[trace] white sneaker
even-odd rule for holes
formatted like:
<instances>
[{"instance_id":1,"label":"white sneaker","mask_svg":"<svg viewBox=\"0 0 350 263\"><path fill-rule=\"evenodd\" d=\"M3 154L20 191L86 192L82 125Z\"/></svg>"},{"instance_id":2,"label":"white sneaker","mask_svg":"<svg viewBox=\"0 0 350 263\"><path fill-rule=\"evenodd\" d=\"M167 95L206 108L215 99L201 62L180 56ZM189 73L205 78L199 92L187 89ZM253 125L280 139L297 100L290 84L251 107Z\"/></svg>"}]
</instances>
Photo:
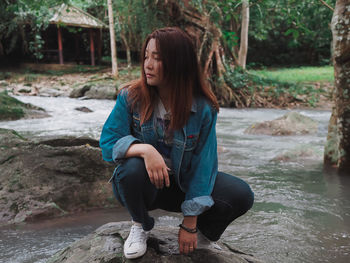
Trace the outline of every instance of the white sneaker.
<instances>
[{"instance_id":1,"label":"white sneaker","mask_svg":"<svg viewBox=\"0 0 350 263\"><path fill-rule=\"evenodd\" d=\"M206 237L199 231L197 233L197 249L209 249L209 248L218 250L222 250L222 248L215 242L211 241Z\"/></svg>"},{"instance_id":2,"label":"white sneaker","mask_svg":"<svg viewBox=\"0 0 350 263\"><path fill-rule=\"evenodd\" d=\"M136 223L134 222L130 230L129 236L128 237L124 244L124 254L127 259L132 259L137 258L142 256L146 253L147 247L147 241L149 234L150 231L144 231L141 225L142 224Z\"/></svg>"}]
</instances>

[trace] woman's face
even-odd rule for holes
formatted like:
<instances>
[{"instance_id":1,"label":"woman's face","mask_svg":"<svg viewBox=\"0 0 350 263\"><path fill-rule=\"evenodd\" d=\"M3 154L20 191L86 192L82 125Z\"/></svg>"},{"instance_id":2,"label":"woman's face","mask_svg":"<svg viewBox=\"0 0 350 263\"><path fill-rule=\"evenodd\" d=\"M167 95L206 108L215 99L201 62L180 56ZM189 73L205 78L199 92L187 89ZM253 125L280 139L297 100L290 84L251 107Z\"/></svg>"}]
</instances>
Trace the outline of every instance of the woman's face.
<instances>
[{"instance_id":1,"label":"woman's face","mask_svg":"<svg viewBox=\"0 0 350 263\"><path fill-rule=\"evenodd\" d=\"M146 47L144 61L144 71L146 76L147 84L151 86L155 86L160 87L163 83L163 67L161 58L156 46L156 41L153 37L152 39L150 39Z\"/></svg>"}]
</instances>

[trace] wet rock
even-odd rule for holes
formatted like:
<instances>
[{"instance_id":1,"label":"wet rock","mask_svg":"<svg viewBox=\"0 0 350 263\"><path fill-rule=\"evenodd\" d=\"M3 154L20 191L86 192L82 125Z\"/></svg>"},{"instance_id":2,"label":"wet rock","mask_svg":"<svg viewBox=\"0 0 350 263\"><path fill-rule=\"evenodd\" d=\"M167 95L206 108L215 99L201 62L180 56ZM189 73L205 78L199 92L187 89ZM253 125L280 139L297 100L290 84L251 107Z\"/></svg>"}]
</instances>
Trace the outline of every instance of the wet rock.
<instances>
[{"instance_id":1,"label":"wet rock","mask_svg":"<svg viewBox=\"0 0 350 263\"><path fill-rule=\"evenodd\" d=\"M288 162L309 163L313 161L315 161L320 162L318 161L322 159L322 152L319 151L311 146L306 145L302 145L300 146L295 148L287 151L279 155L272 159L272 161L287 162Z\"/></svg>"},{"instance_id":2,"label":"wet rock","mask_svg":"<svg viewBox=\"0 0 350 263\"><path fill-rule=\"evenodd\" d=\"M9 85L9 83L5 80L0 80L0 87L8 87Z\"/></svg>"},{"instance_id":3,"label":"wet rock","mask_svg":"<svg viewBox=\"0 0 350 263\"><path fill-rule=\"evenodd\" d=\"M92 110L86 107L79 107L75 108L75 110L85 112L85 113L94 112Z\"/></svg>"},{"instance_id":4,"label":"wet rock","mask_svg":"<svg viewBox=\"0 0 350 263\"><path fill-rule=\"evenodd\" d=\"M85 97L91 99L115 99L116 97L117 91L115 86L113 85L106 85L102 86L101 85L97 86L94 86L85 93Z\"/></svg>"},{"instance_id":5,"label":"wet rock","mask_svg":"<svg viewBox=\"0 0 350 263\"><path fill-rule=\"evenodd\" d=\"M22 93L28 93L32 92L32 88L31 86L33 85L22 85L24 86L18 87L17 92Z\"/></svg>"},{"instance_id":6,"label":"wet rock","mask_svg":"<svg viewBox=\"0 0 350 263\"><path fill-rule=\"evenodd\" d=\"M89 84L84 85L79 87L74 88L71 92L69 96L71 98L76 98L83 97L87 91L91 88L91 85Z\"/></svg>"},{"instance_id":7,"label":"wet rock","mask_svg":"<svg viewBox=\"0 0 350 263\"><path fill-rule=\"evenodd\" d=\"M82 97L85 99L114 99L116 98L117 90L115 85L112 81L111 83L107 82L103 82L99 83L100 82L96 83L92 83L84 84L83 86L74 88L71 92L69 96L69 97L74 98L78 98Z\"/></svg>"},{"instance_id":8,"label":"wet rock","mask_svg":"<svg viewBox=\"0 0 350 263\"><path fill-rule=\"evenodd\" d=\"M152 231L148 243L148 248L146 254L141 258L133 260L134 262L169 263L195 262L212 263L261 263L263 262L250 255L224 244L220 244L223 250L218 250L213 248L207 249L198 249L187 255L182 255L178 253L178 245L177 240L178 228L173 226L156 226ZM124 262L128 261L123 256L123 244L128 235L130 227L130 222L120 222L116 223L112 222L102 226L89 235L78 241L52 256L46 263L74 263L78 262L95 263L101 263Z\"/></svg>"},{"instance_id":9,"label":"wet rock","mask_svg":"<svg viewBox=\"0 0 350 263\"><path fill-rule=\"evenodd\" d=\"M299 135L317 133L318 124L317 122L308 117L296 112L289 112L281 117L277 119L271 121L267 121L260 123L256 123L251 126L245 130L245 134L254 134L275 135L280 135L278 136L287 135Z\"/></svg>"},{"instance_id":10,"label":"wet rock","mask_svg":"<svg viewBox=\"0 0 350 263\"><path fill-rule=\"evenodd\" d=\"M101 157L101 151L98 147L98 141L84 137L80 138L68 137L53 137L41 139L30 140L21 136L13 130L0 129L0 224L14 223L61 215L65 213L98 207L108 207L117 205L108 180L115 167L103 161Z\"/></svg>"},{"instance_id":11,"label":"wet rock","mask_svg":"<svg viewBox=\"0 0 350 263\"><path fill-rule=\"evenodd\" d=\"M0 95L0 120L15 120L23 118L29 119L38 118L43 118L51 116L45 112L47 111L39 107L29 104L24 103L10 96L5 92L1 92Z\"/></svg>"},{"instance_id":12,"label":"wet rock","mask_svg":"<svg viewBox=\"0 0 350 263\"><path fill-rule=\"evenodd\" d=\"M39 94L40 96L45 97L58 97L67 95L65 93L65 92L58 89L52 88L42 88L41 90L40 88Z\"/></svg>"}]
</instances>

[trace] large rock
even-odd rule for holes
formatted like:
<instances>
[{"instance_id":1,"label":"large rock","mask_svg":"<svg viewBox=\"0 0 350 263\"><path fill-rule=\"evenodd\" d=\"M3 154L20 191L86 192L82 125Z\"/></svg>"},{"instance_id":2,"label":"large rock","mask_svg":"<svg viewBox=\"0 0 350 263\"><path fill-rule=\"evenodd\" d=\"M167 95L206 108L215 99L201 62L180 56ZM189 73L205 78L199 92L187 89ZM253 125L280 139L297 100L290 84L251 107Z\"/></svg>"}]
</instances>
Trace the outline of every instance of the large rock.
<instances>
[{"instance_id":1,"label":"large rock","mask_svg":"<svg viewBox=\"0 0 350 263\"><path fill-rule=\"evenodd\" d=\"M245 130L245 133L250 134L278 135L297 135L317 133L318 123L310 118L296 112L289 112L281 117L277 119L271 121L267 121L260 123L256 123L251 126Z\"/></svg>"},{"instance_id":2,"label":"large rock","mask_svg":"<svg viewBox=\"0 0 350 263\"><path fill-rule=\"evenodd\" d=\"M117 94L117 89L114 83L112 82L103 82L99 83L88 83L81 86L75 87L71 92L69 96L69 97L74 98L85 97L83 98L90 99L115 99Z\"/></svg>"},{"instance_id":3,"label":"large rock","mask_svg":"<svg viewBox=\"0 0 350 263\"><path fill-rule=\"evenodd\" d=\"M117 90L115 86L113 85L105 85L103 86L94 86L89 90L85 93L85 97L89 99L115 99L117 94Z\"/></svg>"},{"instance_id":4,"label":"large rock","mask_svg":"<svg viewBox=\"0 0 350 263\"><path fill-rule=\"evenodd\" d=\"M51 116L45 112L45 110L41 108L28 103L24 103L20 101L15 98L10 96L5 92L0 92L0 121L3 120L15 120L23 118L29 119L36 118L43 118Z\"/></svg>"},{"instance_id":5,"label":"large rock","mask_svg":"<svg viewBox=\"0 0 350 263\"><path fill-rule=\"evenodd\" d=\"M35 141L26 139L12 130L0 129L0 225L11 223L34 220L38 218L55 216L63 213L98 207L116 206L108 180L112 173L114 167L103 161L101 157L101 151L98 147L98 141L88 138L56 138L42 139Z\"/></svg>"},{"instance_id":6,"label":"large rock","mask_svg":"<svg viewBox=\"0 0 350 263\"><path fill-rule=\"evenodd\" d=\"M178 228L171 226L164 227L156 226L152 231L148 243L148 249L145 255L138 259L132 260L133 262L154 263L181 263L185 262L222 263L256 263L263 262L250 255L224 244L220 244L223 250L212 249L198 249L187 255L180 255L178 252L177 238ZM123 244L128 235L130 227L130 222L120 222L118 223L109 223L100 227L91 234L76 242L51 257L46 263L75 263L79 262L90 263L106 263L127 262L123 255Z\"/></svg>"},{"instance_id":7,"label":"large rock","mask_svg":"<svg viewBox=\"0 0 350 263\"><path fill-rule=\"evenodd\" d=\"M287 162L307 163L309 164L315 162L319 163L319 162L322 158L322 151L321 151L314 147L310 145L300 145L295 148L286 151L278 155L274 158L273 157L272 161Z\"/></svg>"}]
</instances>

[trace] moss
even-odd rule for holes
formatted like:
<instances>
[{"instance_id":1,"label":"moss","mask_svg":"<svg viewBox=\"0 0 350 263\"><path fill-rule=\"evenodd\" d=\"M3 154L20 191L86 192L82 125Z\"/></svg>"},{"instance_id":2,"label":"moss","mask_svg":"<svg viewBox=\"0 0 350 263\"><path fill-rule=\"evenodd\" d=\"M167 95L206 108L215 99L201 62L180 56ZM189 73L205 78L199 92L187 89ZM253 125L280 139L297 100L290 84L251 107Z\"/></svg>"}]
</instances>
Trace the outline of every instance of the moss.
<instances>
[{"instance_id":1,"label":"moss","mask_svg":"<svg viewBox=\"0 0 350 263\"><path fill-rule=\"evenodd\" d=\"M6 92L1 92L0 95L0 120L12 120L19 119L23 117L25 113L24 112L25 104L14 98L9 96Z\"/></svg>"},{"instance_id":2,"label":"moss","mask_svg":"<svg viewBox=\"0 0 350 263\"><path fill-rule=\"evenodd\" d=\"M33 105L24 103L8 95L6 91L4 92L0 92L0 121L3 120L16 120L21 118L25 116L25 111L26 109L39 110L43 111L45 110L41 108Z\"/></svg>"}]
</instances>

